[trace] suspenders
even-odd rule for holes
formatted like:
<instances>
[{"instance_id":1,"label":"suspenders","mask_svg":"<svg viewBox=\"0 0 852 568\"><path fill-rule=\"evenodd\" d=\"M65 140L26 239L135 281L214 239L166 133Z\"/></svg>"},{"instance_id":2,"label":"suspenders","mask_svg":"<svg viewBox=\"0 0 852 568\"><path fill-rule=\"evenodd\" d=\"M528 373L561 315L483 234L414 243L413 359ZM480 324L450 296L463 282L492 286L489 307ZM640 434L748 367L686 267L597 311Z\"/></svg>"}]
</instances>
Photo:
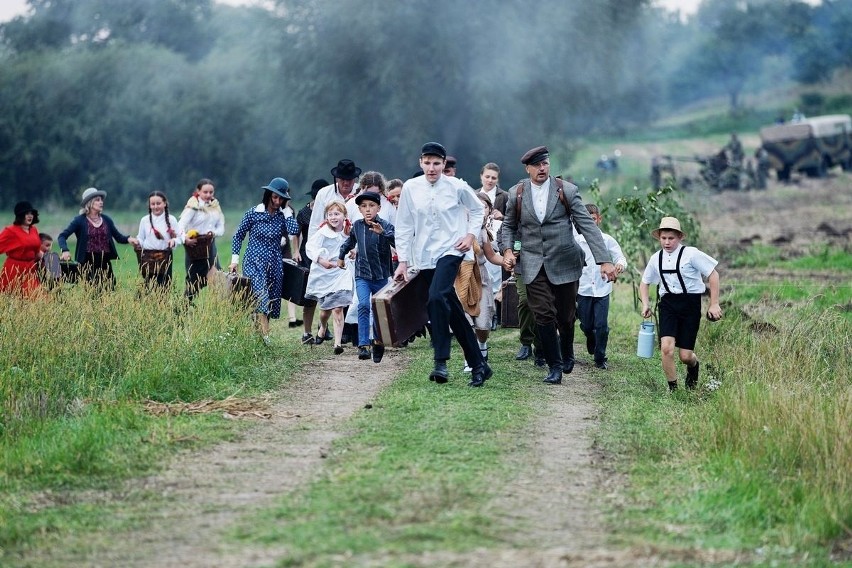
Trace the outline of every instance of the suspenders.
<instances>
[{"instance_id":1,"label":"suspenders","mask_svg":"<svg viewBox=\"0 0 852 568\"><path fill-rule=\"evenodd\" d=\"M679 269L680 267L682 257L686 248L684 245L679 252L678 256L677 256L675 269L671 269L663 270L663 251L660 251L659 260L659 270L662 284L664 287L667 293L672 293L668 285L664 276L666 274L676 274L682 289L683 294L687 294L687 288L685 282Z\"/></svg>"}]
</instances>

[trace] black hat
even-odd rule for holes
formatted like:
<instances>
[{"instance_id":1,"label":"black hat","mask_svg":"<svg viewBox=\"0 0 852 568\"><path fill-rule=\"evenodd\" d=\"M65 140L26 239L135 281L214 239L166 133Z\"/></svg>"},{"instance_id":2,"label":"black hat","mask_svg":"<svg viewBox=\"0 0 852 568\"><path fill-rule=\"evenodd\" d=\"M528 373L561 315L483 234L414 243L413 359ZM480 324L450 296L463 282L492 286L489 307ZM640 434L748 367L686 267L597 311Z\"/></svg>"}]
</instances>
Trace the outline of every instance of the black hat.
<instances>
[{"instance_id":1,"label":"black hat","mask_svg":"<svg viewBox=\"0 0 852 568\"><path fill-rule=\"evenodd\" d=\"M527 151L521 158L522 165L534 165L543 161L549 158L549 149L545 146L538 146Z\"/></svg>"},{"instance_id":2,"label":"black hat","mask_svg":"<svg viewBox=\"0 0 852 568\"><path fill-rule=\"evenodd\" d=\"M457 161L455 157L449 154L446 158L446 166L449 167L455 167L457 163Z\"/></svg>"},{"instance_id":3,"label":"black hat","mask_svg":"<svg viewBox=\"0 0 852 568\"><path fill-rule=\"evenodd\" d=\"M428 155L432 155L437 156L443 159L446 159L447 155L446 149L440 144L436 142L428 142L422 146L421 152L421 156Z\"/></svg>"},{"instance_id":4,"label":"black hat","mask_svg":"<svg viewBox=\"0 0 852 568\"><path fill-rule=\"evenodd\" d=\"M15 204L14 213L15 217L23 216L27 213L32 212L35 216L39 212L32 206L30 202L26 201L22 201Z\"/></svg>"},{"instance_id":5,"label":"black hat","mask_svg":"<svg viewBox=\"0 0 852 568\"><path fill-rule=\"evenodd\" d=\"M374 191L365 191L358 195L355 199L356 205L361 205L362 202L367 201L371 201L381 205L381 197L379 193Z\"/></svg>"},{"instance_id":6,"label":"black hat","mask_svg":"<svg viewBox=\"0 0 852 568\"><path fill-rule=\"evenodd\" d=\"M315 199L319 191L330 184L327 180L323 179L316 179L312 184L311 189L308 193L312 199Z\"/></svg>"},{"instance_id":7,"label":"black hat","mask_svg":"<svg viewBox=\"0 0 852 568\"><path fill-rule=\"evenodd\" d=\"M287 200L290 200L291 198L288 192L289 187L289 183L285 179L280 177L275 177L277 178L272 179L268 185L261 188L270 191Z\"/></svg>"},{"instance_id":8,"label":"black hat","mask_svg":"<svg viewBox=\"0 0 852 568\"><path fill-rule=\"evenodd\" d=\"M330 170L332 176L337 179L350 180L355 179L361 174L362 170L356 166L354 162L348 159L343 159L338 162L336 167Z\"/></svg>"}]
</instances>

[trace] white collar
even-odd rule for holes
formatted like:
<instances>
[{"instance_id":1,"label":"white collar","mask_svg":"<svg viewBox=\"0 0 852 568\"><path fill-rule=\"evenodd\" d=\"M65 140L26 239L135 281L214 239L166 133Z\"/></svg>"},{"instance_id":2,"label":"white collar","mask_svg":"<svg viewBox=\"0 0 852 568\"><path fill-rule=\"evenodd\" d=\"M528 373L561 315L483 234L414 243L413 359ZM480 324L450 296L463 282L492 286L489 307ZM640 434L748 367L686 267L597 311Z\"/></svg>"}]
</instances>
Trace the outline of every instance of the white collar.
<instances>
[{"instance_id":1,"label":"white collar","mask_svg":"<svg viewBox=\"0 0 852 568\"><path fill-rule=\"evenodd\" d=\"M261 213L266 211L267 210L266 206L262 203L260 203L254 208L254 212ZM283 213L284 211L283 209L279 208L279 212Z\"/></svg>"}]
</instances>

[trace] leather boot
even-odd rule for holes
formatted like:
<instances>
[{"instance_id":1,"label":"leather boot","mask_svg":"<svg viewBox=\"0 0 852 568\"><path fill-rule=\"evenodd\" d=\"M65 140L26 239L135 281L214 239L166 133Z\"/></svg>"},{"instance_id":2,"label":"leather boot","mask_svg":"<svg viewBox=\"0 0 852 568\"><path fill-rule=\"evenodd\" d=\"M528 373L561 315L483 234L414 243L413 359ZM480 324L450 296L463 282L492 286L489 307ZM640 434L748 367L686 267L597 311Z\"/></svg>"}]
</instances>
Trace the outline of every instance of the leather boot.
<instances>
[{"instance_id":1,"label":"leather boot","mask_svg":"<svg viewBox=\"0 0 852 568\"><path fill-rule=\"evenodd\" d=\"M430 374L429 379L439 384L447 383L448 381L449 375L447 367L446 360L435 360L433 370Z\"/></svg>"},{"instance_id":2,"label":"leather boot","mask_svg":"<svg viewBox=\"0 0 852 568\"><path fill-rule=\"evenodd\" d=\"M479 367L473 369L471 381L467 384L472 387L479 387L483 386L484 382L493 376L493 372L487 362L483 362Z\"/></svg>"},{"instance_id":3,"label":"leather boot","mask_svg":"<svg viewBox=\"0 0 852 568\"><path fill-rule=\"evenodd\" d=\"M563 371L563 365L561 355L560 345L555 324L545 326L537 325L538 332L541 343L541 349L549 369L548 375L544 378L543 382L550 384L561 384Z\"/></svg>"},{"instance_id":4,"label":"leather boot","mask_svg":"<svg viewBox=\"0 0 852 568\"><path fill-rule=\"evenodd\" d=\"M573 346L574 333L573 326L571 326L568 333L564 337L560 335L559 340L563 371L566 374L570 374L574 368L575 362Z\"/></svg>"}]
</instances>

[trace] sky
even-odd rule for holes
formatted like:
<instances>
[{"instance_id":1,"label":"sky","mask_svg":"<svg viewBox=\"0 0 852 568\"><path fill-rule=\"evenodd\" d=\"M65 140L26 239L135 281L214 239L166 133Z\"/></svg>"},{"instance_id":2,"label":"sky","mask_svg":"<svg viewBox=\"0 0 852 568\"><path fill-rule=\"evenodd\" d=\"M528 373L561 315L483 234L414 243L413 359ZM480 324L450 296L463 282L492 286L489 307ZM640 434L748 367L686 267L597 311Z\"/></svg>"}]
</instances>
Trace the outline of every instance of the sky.
<instances>
[{"instance_id":1,"label":"sky","mask_svg":"<svg viewBox=\"0 0 852 568\"><path fill-rule=\"evenodd\" d=\"M25 14L27 9L26 0L0 0L0 22L8 21L17 16ZM215 0L218 2L233 5L251 4L254 0Z\"/></svg>"},{"instance_id":2,"label":"sky","mask_svg":"<svg viewBox=\"0 0 852 568\"><path fill-rule=\"evenodd\" d=\"M10 20L16 16L25 14L27 7L26 0L0 0L0 22L4 22ZM672 11L680 10L683 14L692 14L701 0L655 0L657 4L666 8ZM218 2L232 5L251 4L255 0L217 0Z\"/></svg>"}]
</instances>

